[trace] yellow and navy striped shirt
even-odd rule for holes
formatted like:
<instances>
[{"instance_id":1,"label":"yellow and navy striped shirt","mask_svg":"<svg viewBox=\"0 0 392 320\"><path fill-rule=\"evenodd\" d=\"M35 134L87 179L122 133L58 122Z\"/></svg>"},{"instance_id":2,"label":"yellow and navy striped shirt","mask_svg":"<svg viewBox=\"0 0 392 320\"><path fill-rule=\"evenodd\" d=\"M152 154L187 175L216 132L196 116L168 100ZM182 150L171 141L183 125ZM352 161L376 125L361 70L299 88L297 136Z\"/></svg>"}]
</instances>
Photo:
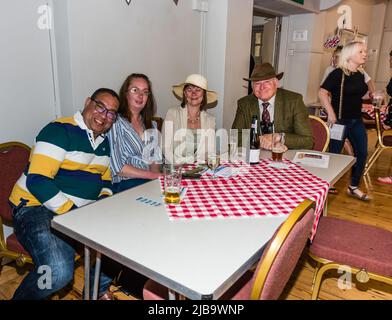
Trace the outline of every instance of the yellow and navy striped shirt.
<instances>
[{"instance_id":1,"label":"yellow and navy striped shirt","mask_svg":"<svg viewBox=\"0 0 392 320\"><path fill-rule=\"evenodd\" d=\"M80 207L95 201L101 196L112 195L111 184L111 176L109 167L110 149L107 137L99 136L94 140L92 131L88 129L83 120L81 113L77 112L73 117L57 119L43 128L36 139L36 143L30 154L30 161L28 166L13 188L10 198L11 203L18 206L22 199L28 200L26 206L36 206L43 205L50 210L58 214L67 213L74 205Z\"/></svg>"}]
</instances>

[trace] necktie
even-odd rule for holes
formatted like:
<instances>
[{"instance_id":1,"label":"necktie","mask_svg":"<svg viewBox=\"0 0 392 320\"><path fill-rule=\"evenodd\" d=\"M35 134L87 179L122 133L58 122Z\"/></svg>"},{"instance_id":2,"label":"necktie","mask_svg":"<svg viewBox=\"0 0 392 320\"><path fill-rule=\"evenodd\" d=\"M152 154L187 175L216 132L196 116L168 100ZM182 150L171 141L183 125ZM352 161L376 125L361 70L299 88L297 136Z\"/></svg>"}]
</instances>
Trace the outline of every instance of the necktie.
<instances>
[{"instance_id":1,"label":"necktie","mask_svg":"<svg viewBox=\"0 0 392 320\"><path fill-rule=\"evenodd\" d=\"M268 125L271 121L270 120L270 115L268 110L269 102L264 102L266 103L262 103L263 109L262 116L262 120L264 125Z\"/></svg>"}]
</instances>

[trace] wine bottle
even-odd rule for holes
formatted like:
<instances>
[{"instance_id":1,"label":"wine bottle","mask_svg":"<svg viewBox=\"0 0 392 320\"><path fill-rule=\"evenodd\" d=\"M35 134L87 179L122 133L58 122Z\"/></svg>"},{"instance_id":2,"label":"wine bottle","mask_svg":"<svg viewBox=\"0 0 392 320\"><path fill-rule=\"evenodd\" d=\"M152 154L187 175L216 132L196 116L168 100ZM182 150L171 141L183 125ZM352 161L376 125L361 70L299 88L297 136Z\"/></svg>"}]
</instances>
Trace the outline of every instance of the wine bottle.
<instances>
[{"instance_id":1,"label":"wine bottle","mask_svg":"<svg viewBox=\"0 0 392 320\"><path fill-rule=\"evenodd\" d=\"M252 118L250 133L250 148L249 161L251 165L258 164L260 160L260 142L258 134L258 119L257 115L253 115Z\"/></svg>"}]
</instances>

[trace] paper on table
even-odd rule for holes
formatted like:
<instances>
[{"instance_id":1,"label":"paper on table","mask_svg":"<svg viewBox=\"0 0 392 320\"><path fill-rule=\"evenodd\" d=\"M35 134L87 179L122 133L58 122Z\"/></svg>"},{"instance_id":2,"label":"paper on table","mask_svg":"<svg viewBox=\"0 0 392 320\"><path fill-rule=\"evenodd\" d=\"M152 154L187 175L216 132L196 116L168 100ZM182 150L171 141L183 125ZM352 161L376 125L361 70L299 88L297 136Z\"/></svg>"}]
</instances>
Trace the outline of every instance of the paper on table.
<instances>
[{"instance_id":1,"label":"paper on table","mask_svg":"<svg viewBox=\"0 0 392 320\"><path fill-rule=\"evenodd\" d=\"M241 168L237 168L229 167L222 165L223 166L219 166L215 171L215 176L218 177L222 177L227 178L237 174L241 171ZM214 173L214 171L210 169L207 172L206 170L206 174L213 175Z\"/></svg>"},{"instance_id":2,"label":"paper on table","mask_svg":"<svg viewBox=\"0 0 392 320\"><path fill-rule=\"evenodd\" d=\"M272 161L267 165L270 167L276 168L279 169L288 169L290 166L290 164L283 162L278 162Z\"/></svg>"},{"instance_id":3,"label":"paper on table","mask_svg":"<svg viewBox=\"0 0 392 320\"><path fill-rule=\"evenodd\" d=\"M344 125L337 124L333 124L330 128L330 138L334 140L339 140L340 142L343 138L344 131L345 127Z\"/></svg>"},{"instance_id":4,"label":"paper on table","mask_svg":"<svg viewBox=\"0 0 392 320\"><path fill-rule=\"evenodd\" d=\"M293 160L294 163L298 163L304 165L313 167L328 168L329 164L329 155L322 154L309 152L297 152Z\"/></svg>"}]
</instances>

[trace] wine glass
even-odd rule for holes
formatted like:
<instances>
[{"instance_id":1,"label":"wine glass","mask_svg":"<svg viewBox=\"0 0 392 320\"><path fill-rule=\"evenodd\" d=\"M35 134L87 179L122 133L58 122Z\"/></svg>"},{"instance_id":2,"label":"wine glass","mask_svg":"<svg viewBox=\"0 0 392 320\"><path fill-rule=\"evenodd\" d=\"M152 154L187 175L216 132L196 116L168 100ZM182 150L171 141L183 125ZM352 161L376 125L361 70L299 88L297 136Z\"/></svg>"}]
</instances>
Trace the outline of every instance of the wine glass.
<instances>
[{"instance_id":1,"label":"wine glass","mask_svg":"<svg viewBox=\"0 0 392 320\"><path fill-rule=\"evenodd\" d=\"M207 161L207 165L209 169L213 170L213 179L217 178L216 177L215 175L216 173L216 169L219 167L220 163L220 156L216 154L209 154L208 157Z\"/></svg>"},{"instance_id":2,"label":"wine glass","mask_svg":"<svg viewBox=\"0 0 392 320\"><path fill-rule=\"evenodd\" d=\"M372 103L375 108L380 108L385 95L383 91L384 90L378 90L374 92L373 95Z\"/></svg>"}]
</instances>

